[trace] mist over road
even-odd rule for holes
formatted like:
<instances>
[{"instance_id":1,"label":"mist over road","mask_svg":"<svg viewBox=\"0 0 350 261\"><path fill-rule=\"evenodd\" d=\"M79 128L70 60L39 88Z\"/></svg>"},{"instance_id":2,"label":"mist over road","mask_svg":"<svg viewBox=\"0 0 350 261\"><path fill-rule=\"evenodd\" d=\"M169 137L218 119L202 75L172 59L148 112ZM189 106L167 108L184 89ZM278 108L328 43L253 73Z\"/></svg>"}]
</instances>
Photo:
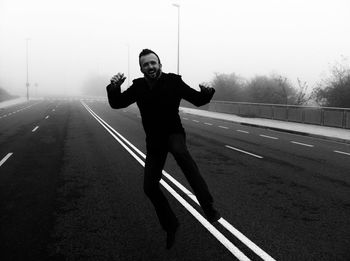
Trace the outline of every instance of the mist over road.
<instances>
[{"instance_id":1,"label":"mist over road","mask_svg":"<svg viewBox=\"0 0 350 261\"><path fill-rule=\"evenodd\" d=\"M166 164L162 186L181 224L175 245L169 252L165 248L165 234L161 229L151 204L143 193L143 167L145 148L145 138L139 113L136 107L113 111L105 101L81 100L45 100L27 102L0 110L0 260L250 260L349 260L350 230L350 155L341 152L349 152L349 145L335 142L267 130L194 115L180 113L187 135L188 147L208 184L223 218L219 223L212 226L203 219L201 209L195 201L185 177L170 154Z\"/></svg>"}]
</instances>

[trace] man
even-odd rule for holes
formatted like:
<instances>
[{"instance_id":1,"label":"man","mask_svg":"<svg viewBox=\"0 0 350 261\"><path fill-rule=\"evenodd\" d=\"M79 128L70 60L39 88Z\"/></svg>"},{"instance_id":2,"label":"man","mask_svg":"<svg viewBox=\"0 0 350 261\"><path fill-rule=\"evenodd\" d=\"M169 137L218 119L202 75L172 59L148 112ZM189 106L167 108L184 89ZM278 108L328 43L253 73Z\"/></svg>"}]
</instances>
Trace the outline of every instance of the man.
<instances>
[{"instance_id":1,"label":"man","mask_svg":"<svg viewBox=\"0 0 350 261\"><path fill-rule=\"evenodd\" d=\"M176 233L179 223L166 198L160 189L159 184L168 152L172 154L185 175L197 198L209 222L213 223L220 218L219 212L213 208L213 199L204 180L201 176L196 164L187 150L185 138L185 132L182 126L179 114L179 106L182 98L198 106L204 105L210 101L215 91L214 89L200 85L201 91L199 92L191 88L181 80L181 76L169 73L162 72L162 65L157 54L151 50L143 49L139 56L139 61L140 69L144 77L133 80L133 84L128 89L121 93L120 86L125 80L124 74L120 73L112 77L111 82L107 87L108 98L110 106L115 109L124 108L135 102L136 102L140 111L142 119L142 123L146 134L146 147L147 153L144 174L144 191L154 205L156 213L162 227L167 233L166 247L169 249L174 243Z\"/></svg>"}]
</instances>

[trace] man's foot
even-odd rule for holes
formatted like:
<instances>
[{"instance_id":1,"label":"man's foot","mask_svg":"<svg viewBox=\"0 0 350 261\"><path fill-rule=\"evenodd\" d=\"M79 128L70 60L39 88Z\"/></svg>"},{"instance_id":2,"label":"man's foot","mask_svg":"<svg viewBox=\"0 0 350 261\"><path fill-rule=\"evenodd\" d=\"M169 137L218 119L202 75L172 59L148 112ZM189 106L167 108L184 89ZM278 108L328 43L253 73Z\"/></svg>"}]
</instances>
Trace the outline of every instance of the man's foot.
<instances>
[{"instance_id":1,"label":"man's foot","mask_svg":"<svg viewBox=\"0 0 350 261\"><path fill-rule=\"evenodd\" d=\"M205 211L205 215L206 215L208 221L212 224L218 221L221 217L220 213L217 210L213 208L212 207L209 211Z\"/></svg>"},{"instance_id":2,"label":"man's foot","mask_svg":"<svg viewBox=\"0 0 350 261\"><path fill-rule=\"evenodd\" d=\"M166 245L166 249L169 249L174 245L176 237L176 233L179 225L178 222L174 228L167 231L166 234L167 232Z\"/></svg>"}]
</instances>

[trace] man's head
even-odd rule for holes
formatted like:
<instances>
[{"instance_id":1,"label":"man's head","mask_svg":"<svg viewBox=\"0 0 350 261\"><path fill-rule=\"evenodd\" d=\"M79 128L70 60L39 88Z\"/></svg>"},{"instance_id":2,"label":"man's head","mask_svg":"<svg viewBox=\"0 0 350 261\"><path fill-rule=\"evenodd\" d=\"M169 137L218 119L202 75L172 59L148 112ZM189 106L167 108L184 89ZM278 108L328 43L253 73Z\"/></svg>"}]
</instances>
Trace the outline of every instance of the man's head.
<instances>
[{"instance_id":1,"label":"man's head","mask_svg":"<svg viewBox=\"0 0 350 261\"><path fill-rule=\"evenodd\" d=\"M140 69L141 71L147 79L151 80L155 80L159 77L161 73L162 65L158 56L155 52L149 49L143 49L139 55L139 59Z\"/></svg>"}]
</instances>

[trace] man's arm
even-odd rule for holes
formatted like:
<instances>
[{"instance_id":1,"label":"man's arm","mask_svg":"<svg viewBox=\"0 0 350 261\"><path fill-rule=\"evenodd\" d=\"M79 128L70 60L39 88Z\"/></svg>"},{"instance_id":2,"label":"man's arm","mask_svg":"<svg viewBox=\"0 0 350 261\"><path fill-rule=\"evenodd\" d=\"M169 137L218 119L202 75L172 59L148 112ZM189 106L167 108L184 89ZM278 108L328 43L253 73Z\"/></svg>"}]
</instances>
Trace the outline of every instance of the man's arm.
<instances>
[{"instance_id":1,"label":"man's arm","mask_svg":"<svg viewBox=\"0 0 350 261\"><path fill-rule=\"evenodd\" d=\"M125 81L126 77L124 77L124 74L118 73L118 74L112 77L111 82L106 88L107 92L108 100L111 107L115 109L124 108L128 106L136 101L136 95L134 91L133 90L132 86L122 93L121 92L121 86L124 81Z\"/></svg>"},{"instance_id":2,"label":"man's arm","mask_svg":"<svg viewBox=\"0 0 350 261\"><path fill-rule=\"evenodd\" d=\"M206 104L209 103L213 96L215 92L215 89L210 87L205 86L200 84L199 86L201 90L200 93L189 86L179 78L181 87L182 98L193 104L198 107Z\"/></svg>"}]
</instances>

